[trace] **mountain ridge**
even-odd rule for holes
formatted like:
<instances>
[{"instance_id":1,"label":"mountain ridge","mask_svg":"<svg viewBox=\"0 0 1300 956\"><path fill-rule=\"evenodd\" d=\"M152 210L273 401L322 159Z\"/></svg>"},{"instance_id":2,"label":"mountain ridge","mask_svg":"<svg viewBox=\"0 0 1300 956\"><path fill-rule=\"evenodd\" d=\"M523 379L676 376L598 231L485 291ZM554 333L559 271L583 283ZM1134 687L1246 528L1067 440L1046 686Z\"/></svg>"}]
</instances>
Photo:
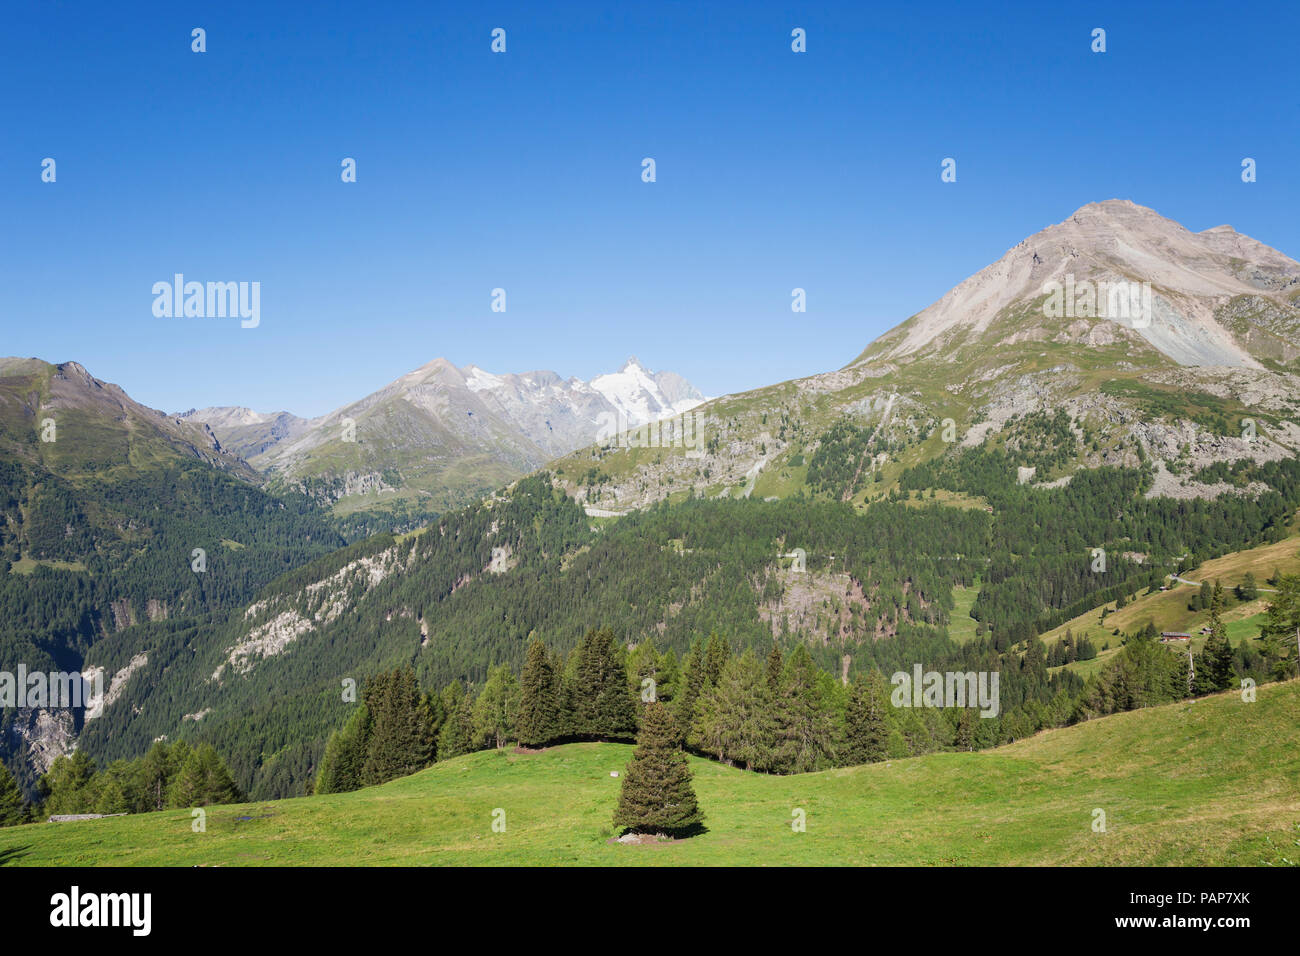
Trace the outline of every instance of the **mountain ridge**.
<instances>
[{"instance_id":1,"label":"mountain ridge","mask_svg":"<svg viewBox=\"0 0 1300 956\"><path fill-rule=\"evenodd\" d=\"M1157 493L1194 497L1212 494L1214 486L1170 476L1180 468L1200 467L1226 456L1231 460L1294 457L1300 447L1300 262L1224 225L1196 233L1131 200L1108 200L1083 206L1071 216L1030 236L926 307L874 339L857 357L838 369L711 400L694 410L707 445L705 456L688 459L679 448L637 449L610 442L580 450L554 463L564 487L599 513L619 513L677 495L785 495L805 486L809 463L822 447L820 438L837 420L868 430L879 447L857 468L860 481L845 493L860 501L887 490L907 466L950 450L1018 438L1003 428L1026 415L1067 409L1078 433L1070 457L1078 465L1157 463ZM1143 306L1131 315L1097 315L1109 289ZM1075 285L1092 287L1093 299L1070 300ZM1051 480L1069 478L1063 468Z\"/></svg>"}]
</instances>

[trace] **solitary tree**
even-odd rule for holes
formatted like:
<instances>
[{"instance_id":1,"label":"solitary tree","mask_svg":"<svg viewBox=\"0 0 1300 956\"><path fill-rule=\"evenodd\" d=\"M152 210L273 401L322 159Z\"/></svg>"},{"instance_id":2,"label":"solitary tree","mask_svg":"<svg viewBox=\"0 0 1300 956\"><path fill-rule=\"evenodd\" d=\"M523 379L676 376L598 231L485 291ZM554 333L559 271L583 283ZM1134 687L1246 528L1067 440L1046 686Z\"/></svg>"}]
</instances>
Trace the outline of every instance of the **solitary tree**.
<instances>
[{"instance_id":1,"label":"solitary tree","mask_svg":"<svg viewBox=\"0 0 1300 956\"><path fill-rule=\"evenodd\" d=\"M668 708L659 701L646 706L634 753L625 771L618 806L614 815L614 825L636 833L680 832L698 825L704 820L691 783L691 771L681 747L681 735Z\"/></svg>"}]
</instances>

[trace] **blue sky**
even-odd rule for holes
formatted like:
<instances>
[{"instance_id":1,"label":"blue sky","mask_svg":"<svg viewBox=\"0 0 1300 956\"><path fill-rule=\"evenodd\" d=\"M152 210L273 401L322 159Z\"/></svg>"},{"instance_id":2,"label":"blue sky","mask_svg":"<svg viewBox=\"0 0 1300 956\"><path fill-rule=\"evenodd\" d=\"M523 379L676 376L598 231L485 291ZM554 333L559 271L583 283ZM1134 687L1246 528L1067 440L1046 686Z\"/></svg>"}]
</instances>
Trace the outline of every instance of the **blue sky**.
<instances>
[{"instance_id":1,"label":"blue sky","mask_svg":"<svg viewBox=\"0 0 1300 956\"><path fill-rule=\"evenodd\" d=\"M681 373L713 395L843 366L874 338L1031 234L1097 199L1130 198L1198 230L1225 223L1300 258L1300 66L1294 53L1300 6L1292 3L716 4L350 4L91 4L54 1L11 5L0 40L0 279L4 292L2 353L78 361L147 404L168 410L222 403L319 415L439 356L499 372L546 368L585 378L617 368L628 355ZM232 319L154 318L151 285L179 271L192 280L261 282L261 326L248 330ZM807 289L808 312L790 312L791 288ZM207 29L207 53L191 53L191 28ZM1092 28L1107 29L1107 53L1090 52ZM357 183L340 182L342 158L357 159ZM957 159L957 183L940 182L942 158ZM1240 161L1257 159L1258 182L1241 183ZM42 158L56 158L57 183L40 182ZM507 53L490 52L492 28L506 29ZM792 28L807 30L807 53L790 51ZM507 312L491 312L491 289L506 288ZM641 182L641 160L655 158L657 182Z\"/></svg>"}]
</instances>

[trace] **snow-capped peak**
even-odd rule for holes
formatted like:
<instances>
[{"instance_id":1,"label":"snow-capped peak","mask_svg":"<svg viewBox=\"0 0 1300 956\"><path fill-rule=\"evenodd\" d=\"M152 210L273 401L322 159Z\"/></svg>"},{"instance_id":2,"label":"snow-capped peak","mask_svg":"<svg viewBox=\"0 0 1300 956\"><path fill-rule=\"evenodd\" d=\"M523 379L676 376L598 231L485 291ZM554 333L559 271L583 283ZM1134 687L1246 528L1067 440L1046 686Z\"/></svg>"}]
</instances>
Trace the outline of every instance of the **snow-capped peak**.
<instances>
[{"instance_id":1,"label":"snow-capped peak","mask_svg":"<svg viewBox=\"0 0 1300 956\"><path fill-rule=\"evenodd\" d=\"M626 420L627 428L679 414L702 403L703 397L696 393L692 396L679 398L676 404L665 395L656 376L645 369L634 356L629 358L620 371L595 377L589 384L604 397Z\"/></svg>"}]
</instances>

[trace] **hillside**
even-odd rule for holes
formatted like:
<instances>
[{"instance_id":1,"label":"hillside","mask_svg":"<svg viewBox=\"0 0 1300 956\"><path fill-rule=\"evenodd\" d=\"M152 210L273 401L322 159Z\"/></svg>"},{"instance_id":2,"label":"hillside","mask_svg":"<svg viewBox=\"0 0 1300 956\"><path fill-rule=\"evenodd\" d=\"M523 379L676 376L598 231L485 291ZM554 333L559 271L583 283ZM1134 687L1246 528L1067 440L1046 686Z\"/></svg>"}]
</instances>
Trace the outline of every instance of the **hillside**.
<instances>
[{"instance_id":1,"label":"hillside","mask_svg":"<svg viewBox=\"0 0 1300 956\"><path fill-rule=\"evenodd\" d=\"M1294 745L1300 681L1261 687L1253 704L1231 693L1103 718L982 753L944 753L853 768L781 777L749 773L697 758L690 759L708 831L681 843L646 846L611 845L611 817L620 782L609 774L624 769L632 747L614 744L574 744L532 753L490 751L459 757L389 784L348 794L208 808L205 833L192 833L190 810L68 824L38 824L0 830L0 862L10 865L254 866L259 865L1057 865L1297 865L1300 861L1300 752ZM806 811L807 832L795 834L790 825L794 808ZM1094 809L1106 811L1106 832L1093 832ZM506 832L493 832L493 812L505 811Z\"/></svg>"},{"instance_id":2,"label":"hillside","mask_svg":"<svg viewBox=\"0 0 1300 956\"><path fill-rule=\"evenodd\" d=\"M1151 623L1159 632L1191 633L1190 645L1193 652L1199 652L1207 639L1200 631L1209 624L1209 610L1189 608L1202 581L1221 582L1227 593L1228 606L1222 616L1234 645L1256 637L1263 622L1268 601L1274 591L1266 582L1276 571L1286 575L1300 573L1300 534L1276 542L1223 555L1178 572L1181 581L1168 577L1162 586L1137 592L1121 609L1114 600L1096 606L1040 635L1048 645L1061 641L1068 631L1073 639L1086 638L1100 651L1096 658L1064 666L1085 677L1118 652L1121 638L1115 634L1135 633ZM1247 573L1254 574L1258 595L1254 600L1238 601L1232 590L1243 582ZM1175 647L1184 648L1189 645L1178 642Z\"/></svg>"},{"instance_id":3,"label":"hillside","mask_svg":"<svg viewBox=\"0 0 1300 956\"><path fill-rule=\"evenodd\" d=\"M37 359L0 358L0 453L4 460L38 468L68 479L83 477L103 481L128 470L179 461L201 461L249 482L259 478L246 462L225 450L209 427L139 405L119 386L98 380L76 361L54 365Z\"/></svg>"},{"instance_id":4,"label":"hillside","mask_svg":"<svg viewBox=\"0 0 1300 956\"><path fill-rule=\"evenodd\" d=\"M248 602L259 589L289 570L341 547L345 540L306 499L269 494L249 464L226 451L207 426L168 416L135 402L118 386L103 382L76 363L52 365L32 359L4 359L0 361L0 665L11 671L20 663L33 670L92 671L91 654L115 664L108 647L121 654L119 670L155 681L169 662L142 666L159 634L175 635L182 648L196 627ZM0 756L29 790L54 757L71 746L82 729L80 713L7 707L0 711Z\"/></svg>"}]
</instances>

